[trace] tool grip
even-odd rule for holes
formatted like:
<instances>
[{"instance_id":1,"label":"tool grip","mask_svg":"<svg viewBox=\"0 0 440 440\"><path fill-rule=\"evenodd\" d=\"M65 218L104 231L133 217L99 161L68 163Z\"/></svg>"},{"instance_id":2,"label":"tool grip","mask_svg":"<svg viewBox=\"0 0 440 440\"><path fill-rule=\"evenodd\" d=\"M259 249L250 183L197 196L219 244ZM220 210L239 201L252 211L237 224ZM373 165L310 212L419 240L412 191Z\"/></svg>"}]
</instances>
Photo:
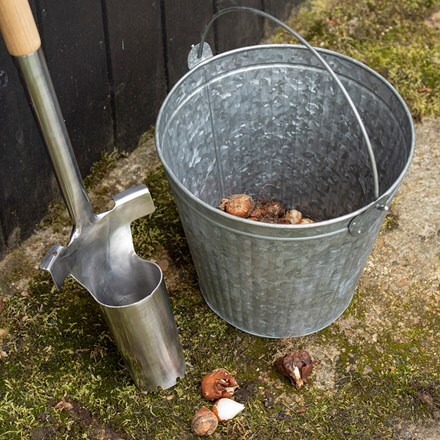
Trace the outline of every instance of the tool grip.
<instances>
[{"instance_id":1,"label":"tool grip","mask_svg":"<svg viewBox=\"0 0 440 440\"><path fill-rule=\"evenodd\" d=\"M39 34L28 0L0 0L0 29L6 44L9 53L14 56L22 56L31 54L40 48L41 44L41 40Z\"/></svg>"}]
</instances>

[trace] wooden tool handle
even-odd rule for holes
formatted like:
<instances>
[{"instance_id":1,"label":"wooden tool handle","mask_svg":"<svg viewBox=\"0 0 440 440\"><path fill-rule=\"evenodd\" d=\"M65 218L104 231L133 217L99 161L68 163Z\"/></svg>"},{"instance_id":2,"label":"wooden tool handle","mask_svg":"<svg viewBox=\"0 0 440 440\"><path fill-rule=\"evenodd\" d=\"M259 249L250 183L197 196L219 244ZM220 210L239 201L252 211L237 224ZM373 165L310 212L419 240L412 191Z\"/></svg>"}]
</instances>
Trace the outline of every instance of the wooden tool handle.
<instances>
[{"instance_id":1,"label":"wooden tool handle","mask_svg":"<svg viewBox=\"0 0 440 440\"><path fill-rule=\"evenodd\" d=\"M6 44L9 53L14 56L21 56L31 54L40 48L41 44L40 38L28 0L0 0L0 29Z\"/></svg>"}]
</instances>

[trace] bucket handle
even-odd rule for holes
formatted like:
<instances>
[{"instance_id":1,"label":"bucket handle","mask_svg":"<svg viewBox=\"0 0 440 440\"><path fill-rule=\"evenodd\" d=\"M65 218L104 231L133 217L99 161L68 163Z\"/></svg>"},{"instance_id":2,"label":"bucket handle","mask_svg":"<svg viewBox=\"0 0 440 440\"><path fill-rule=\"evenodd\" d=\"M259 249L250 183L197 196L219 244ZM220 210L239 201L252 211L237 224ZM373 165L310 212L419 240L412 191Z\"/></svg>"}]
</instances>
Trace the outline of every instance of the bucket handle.
<instances>
[{"instance_id":1,"label":"bucket handle","mask_svg":"<svg viewBox=\"0 0 440 440\"><path fill-rule=\"evenodd\" d=\"M301 42L321 63L329 73L339 87L353 112L356 119L360 127L367 147L373 178L375 199L379 199L379 186L377 166L373 149L366 129L357 109L344 86L338 77L329 65L315 49L302 37L295 31L278 19L267 13L254 8L249 7L233 6L221 10L214 14L206 25L201 36L201 41L198 47L197 58L201 60L206 37L213 23L221 16L231 12L250 12L273 21Z\"/></svg>"}]
</instances>

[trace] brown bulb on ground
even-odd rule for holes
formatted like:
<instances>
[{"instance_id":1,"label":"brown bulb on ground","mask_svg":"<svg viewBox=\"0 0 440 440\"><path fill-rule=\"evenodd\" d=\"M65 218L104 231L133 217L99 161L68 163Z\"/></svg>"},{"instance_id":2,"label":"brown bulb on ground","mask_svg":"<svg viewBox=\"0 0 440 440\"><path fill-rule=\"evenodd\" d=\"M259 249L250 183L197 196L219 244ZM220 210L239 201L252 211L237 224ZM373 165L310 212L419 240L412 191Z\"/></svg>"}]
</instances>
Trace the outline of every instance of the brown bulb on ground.
<instances>
[{"instance_id":1,"label":"brown bulb on ground","mask_svg":"<svg viewBox=\"0 0 440 440\"><path fill-rule=\"evenodd\" d=\"M212 434L216 429L218 425L218 419L216 415L210 410L204 406L202 406L193 417L191 426L192 430L196 435L201 436L208 436Z\"/></svg>"},{"instance_id":2,"label":"brown bulb on ground","mask_svg":"<svg viewBox=\"0 0 440 440\"><path fill-rule=\"evenodd\" d=\"M313 366L316 362L309 354L306 350L299 350L288 353L276 359L275 364L277 371L289 378L292 384L299 390L306 382L312 371Z\"/></svg>"},{"instance_id":3,"label":"brown bulb on ground","mask_svg":"<svg viewBox=\"0 0 440 440\"><path fill-rule=\"evenodd\" d=\"M213 401L219 399L223 397L232 397L239 386L234 377L225 369L221 368L215 370L211 373L206 374L203 378L201 382L201 392L205 399Z\"/></svg>"}]
</instances>

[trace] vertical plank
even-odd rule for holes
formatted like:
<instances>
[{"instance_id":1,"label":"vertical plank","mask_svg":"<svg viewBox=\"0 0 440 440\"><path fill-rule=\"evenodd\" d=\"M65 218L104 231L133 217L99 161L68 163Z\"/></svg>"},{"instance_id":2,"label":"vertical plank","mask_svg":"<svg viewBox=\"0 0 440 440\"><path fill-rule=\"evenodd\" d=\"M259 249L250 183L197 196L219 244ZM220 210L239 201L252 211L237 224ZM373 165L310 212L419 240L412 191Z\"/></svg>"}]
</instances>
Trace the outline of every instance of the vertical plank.
<instances>
[{"instance_id":1,"label":"vertical plank","mask_svg":"<svg viewBox=\"0 0 440 440\"><path fill-rule=\"evenodd\" d=\"M217 46L218 51L221 52L244 46L258 44L264 35L264 26L263 19L250 13L242 12L235 12L223 16L218 19L215 25ZM263 0L216 0L216 11L231 6L247 6L262 10L263 8Z\"/></svg>"},{"instance_id":2,"label":"vertical plank","mask_svg":"<svg viewBox=\"0 0 440 440\"><path fill-rule=\"evenodd\" d=\"M7 52L2 39L0 38L0 183L0 220L2 235L0 242L0 255L10 248L15 247L21 239L26 237L47 211L47 205L55 189L55 181L51 179L50 164L39 132L18 75L17 70L11 58Z\"/></svg>"},{"instance_id":3,"label":"vertical plank","mask_svg":"<svg viewBox=\"0 0 440 440\"><path fill-rule=\"evenodd\" d=\"M158 110L166 94L166 82L162 35L161 13L159 0L154 1L124 0L105 0L104 5L107 27L107 39L110 55L117 138L116 139L118 148L129 149L136 147L139 136L155 122Z\"/></svg>"},{"instance_id":4,"label":"vertical plank","mask_svg":"<svg viewBox=\"0 0 440 440\"><path fill-rule=\"evenodd\" d=\"M103 32L102 14L100 2L78 1L39 0L30 1L42 35L43 44L52 78L83 175L99 157L102 151L113 147L113 133ZM0 166L0 221L3 232L2 249L11 248L28 235L46 212L49 201L59 192L44 145L14 65L1 40L0 45L0 142L1 161Z\"/></svg>"},{"instance_id":5,"label":"vertical plank","mask_svg":"<svg viewBox=\"0 0 440 440\"><path fill-rule=\"evenodd\" d=\"M0 222L0 257L1 259L4 255L6 251L6 247L3 230ZM1 284L0 286L0 292L1 290Z\"/></svg>"},{"instance_id":6,"label":"vertical plank","mask_svg":"<svg viewBox=\"0 0 440 440\"><path fill-rule=\"evenodd\" d=\"M92 163L99 159L102 151L112 149L114 145L111 103L108 87L108 79L103 20L100 0L77 0L73 2L66 0L37 0L38 13L42 30L42 42L51 74L79 166L83 175L88 172Z\"/></svg>"},{"instance_id":7,"label":"vertical plank","mask_svg":"<svg viewBox=\"0 0 440 440\"><path fill-rule=\"evenodd\" d=\"M181 3L174 0L163 0L164 4L165 23L167 63L169 86L172 87L177 81L181 77L188 71L187 62L187 57L192 45L198 43L205 25L214 13L214 5L212 0L206 0L200 3L200 0L186 0L184 9ZM208 42L215 51L213 33L208 37Z\"/></svg>"}]
</instances>

